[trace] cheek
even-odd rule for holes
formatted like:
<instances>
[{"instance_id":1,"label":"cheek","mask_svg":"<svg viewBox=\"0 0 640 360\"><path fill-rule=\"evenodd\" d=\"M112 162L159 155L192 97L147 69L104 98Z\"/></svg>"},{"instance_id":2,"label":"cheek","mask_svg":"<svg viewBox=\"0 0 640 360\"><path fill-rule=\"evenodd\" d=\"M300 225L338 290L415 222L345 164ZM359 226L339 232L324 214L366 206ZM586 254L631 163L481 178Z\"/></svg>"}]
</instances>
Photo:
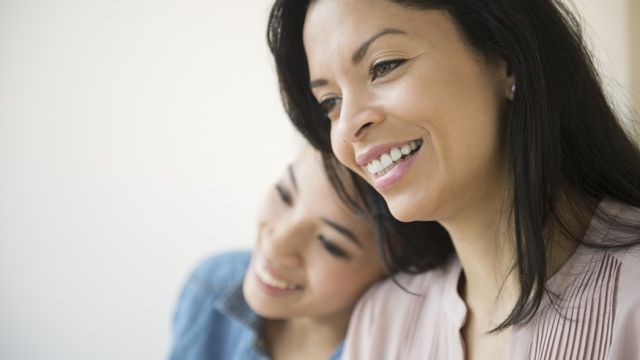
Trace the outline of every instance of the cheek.
<instances>
[{"instance_id":1,"label":"cheek","mask_svg":"<svg viewBox=\"0 0 640 360\"><path fill-rule=\"evenodd\" d=\"M264 195L261 202L259 204L257 209L256 218L258 228L259 232L267 226L274 225L277 223L278 219L282 218L285 211L285 207L275 190L271 190Z\"/></svg>"},{"instance_id":2,"label":"cheek","mask_svg":"<svg viewBox=\"0 0 640 360\"><path fill-rule=\"evenodd\" d=\"M346 309L354 305L364 290L382 275L381 270L374 269L349 268L344 270L336 269L318 275L315 280L315 285L318 292L322 292L322 299L325 299L327 305L336 310ZM318 287L322 287L321 291Z\"/></svg>"},{"instance_id":3,"label":"cheek","mask_svg":"<svg viewBox=\"0 0 640 360\"><path fill-rule=\"evenodd\" d=\"M348 143L339 138L333 126L332 125L331 134L331 140L332 150L338 161L352 170L357 172L361 169L355 163L355 158L354 154L353 149Z\"/></svg>"},{"instance_id":4,"label":"cheek","mask_svg":"<svg viewBox=\"0 0 640 360\"><path fill-rule=\"evenodd\" d=\"M261 225L271 220L272 216L273 208L273 200L271 196L265 195L262 200L259 204L257 212L257 221L259 225Z\"/></svg>"}]
</instances>

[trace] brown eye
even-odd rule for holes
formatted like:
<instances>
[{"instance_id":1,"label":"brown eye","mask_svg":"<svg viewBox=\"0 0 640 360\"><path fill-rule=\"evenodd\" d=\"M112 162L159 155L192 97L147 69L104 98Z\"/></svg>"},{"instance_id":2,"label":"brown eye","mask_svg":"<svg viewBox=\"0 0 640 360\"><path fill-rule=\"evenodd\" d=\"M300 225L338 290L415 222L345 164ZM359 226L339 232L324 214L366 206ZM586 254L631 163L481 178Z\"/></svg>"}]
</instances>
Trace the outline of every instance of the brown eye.
<instances>
[{"instance_id":1,"label":"brown eye","mask_svg":"<svg viewBox=\"0 0 640 360\"><path fill-rule=\"evenodd\" d=\"M327 115L327 116L332 113L339 104L341 100L337 97L331 97L333 98L328 98L324 100L319 103L321 108L325 115Z\"/></svg>"},{"instance_id":2,"label":"brown eye","mask_svg":"<svg viewBox=\"0 0 640 360\"><path fill-rule=\"evenodd\" d=\"M407 60L403 59L395 59L393 60L383 61L376 63L372 65L369 72L371 81L384 77L396 68L401 65Z\"/></svg>"}]
</instances>

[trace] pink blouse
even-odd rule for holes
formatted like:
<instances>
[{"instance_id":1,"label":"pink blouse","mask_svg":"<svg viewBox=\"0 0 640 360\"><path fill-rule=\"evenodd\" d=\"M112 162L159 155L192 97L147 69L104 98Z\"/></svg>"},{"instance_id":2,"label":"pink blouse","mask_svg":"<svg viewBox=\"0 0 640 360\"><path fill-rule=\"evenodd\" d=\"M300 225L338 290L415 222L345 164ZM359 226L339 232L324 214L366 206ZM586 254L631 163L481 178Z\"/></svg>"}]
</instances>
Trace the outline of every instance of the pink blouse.
<instances>
[{"instance_id":1,"label":"pink blouse","mask_svg":"<svg viewBox=\"0 0 640 360\"><path fill-rule=\"evenodd\" d=\"M546 296L531 323L511 329L507 359L640 359L640 246L614 251L595 249L581 245L563 267L547 282L547 286L553 293L561 295L554 307ZM462 267L455 255L444 266L420 275L400 275L396 277L407 290L420 295L408 294L389 279L376 285L361 298L352 315L343 353L343 359L373 360L378 359L436 359L461 360L465 358L463 342L460 331L465 322L467 307L456 290ZM616 219L627 218L640 223L640 209L605 200L598 206L607 216L608 221L592 220L584 240L605 243L637 239L640 235L616 226Z\"/></svg>"}]
</instances>

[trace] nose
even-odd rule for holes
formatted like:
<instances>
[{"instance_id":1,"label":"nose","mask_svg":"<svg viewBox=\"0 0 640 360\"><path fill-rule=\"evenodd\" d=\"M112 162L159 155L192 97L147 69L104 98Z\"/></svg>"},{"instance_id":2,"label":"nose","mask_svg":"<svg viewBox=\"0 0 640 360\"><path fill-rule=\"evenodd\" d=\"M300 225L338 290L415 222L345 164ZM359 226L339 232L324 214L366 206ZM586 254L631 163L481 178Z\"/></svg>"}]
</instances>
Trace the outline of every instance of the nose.
<instances>
[{"instance_id":1,"label":"nose","mask_svg":"<svg viewBox=\"0 0 640 360\"><path fill-rule=\"evenodd\" d=\"M347 142L359 142L378 124L385 120L384 112L379 107L375 106L370 96L363 92L359 92L348 95L343 94L342 103L340 111L340 115L334 130L335 134L337 138Z\"/></svg>"},{"instance_id":2,"label":"nose","mask_svg":"<svg viewBox=\"0 0 640 360\"><path fill-rule=\"evenodd\" d=\"M280 222L277 227L273 224L263 224L260 236L260 250L273 266L280 268L291 269L300 268L303 264L303 240L305 237L303 230L299 225L287 222Z\"/></svg>"}]
</instances>

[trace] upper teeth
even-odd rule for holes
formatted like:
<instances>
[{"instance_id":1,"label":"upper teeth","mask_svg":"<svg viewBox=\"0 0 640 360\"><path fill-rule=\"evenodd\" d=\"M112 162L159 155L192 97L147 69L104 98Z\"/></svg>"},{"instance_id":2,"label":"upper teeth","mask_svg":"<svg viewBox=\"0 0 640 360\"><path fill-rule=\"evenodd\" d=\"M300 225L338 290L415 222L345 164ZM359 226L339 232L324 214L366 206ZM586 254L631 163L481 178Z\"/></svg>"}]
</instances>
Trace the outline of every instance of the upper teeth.
<instances>
[{"instance_id":1,"label":"upper teeth","mask_svg":"<svg viewBox=\"0 0 640 360\"><path fill-rule=\"evenodd\" d=\"M390 149L391 150L380 155L379 158L373 160L366 165L368 172L373 175L373 174L390 169L394 163L398 161L403 156L410 154L414 150L418 148L420 140L414 140L400 147Z\"/></svg>"},{"instance_id":2,"label":"upper teeth","mask_svg":"<svg viewBox=\"0 0 640 360\"><path fill-rule=\"evenodd\" d=\"M256 273L259 278L265 283L270 286L277 288L282 289L292 290L297 288L297 286L293 284L290 284L284 281L277 279L270 274L267 270L260 266L256 266Z\"/></svg>"}]
</instances>

